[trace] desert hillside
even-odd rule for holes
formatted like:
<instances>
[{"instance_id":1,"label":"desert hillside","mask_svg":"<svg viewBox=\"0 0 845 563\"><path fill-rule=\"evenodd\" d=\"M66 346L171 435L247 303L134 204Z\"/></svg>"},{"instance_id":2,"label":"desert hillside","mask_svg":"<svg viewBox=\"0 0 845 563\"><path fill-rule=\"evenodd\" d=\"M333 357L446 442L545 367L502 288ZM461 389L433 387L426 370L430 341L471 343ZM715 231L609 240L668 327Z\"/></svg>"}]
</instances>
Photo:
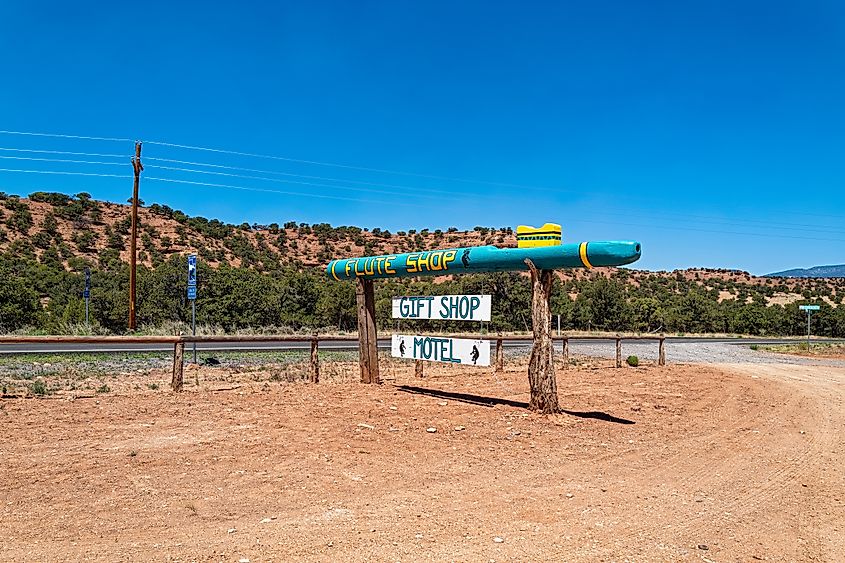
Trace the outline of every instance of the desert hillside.
<instances>
[{"instance_id":1,"label":"desert hillside","mask_svg":"<svg viewBox=\"0 0 845 563\"><path fill-rule=\"evenodd\" d=\"M301 268L322 267L332 258L489 244L506 247L517 245L512 227L476 227L471 231L459 231L455 228L392 232L378 228L367 229L354 226L333 226L325 223L310 225L289 220L267 225L249 224L233 225L202 217L192 217L165 205L153 204L139 208L139 263L152 267L162 264L171 256L195 252L212 269L224 264L267 271L286 266ZM65 269L77 271L87 265L105 265L110 259L128 263L132 206L94 200L84 193L74 196L36 191L27 198L0 193L3 207L0 211L0 251L32 252L39 260L54 253ZM655 280L693 282L707 292L716 292L718 301L740 298L751 303L754 293L762 293L767 303L783 305L816 296L835 307L845 296L845 279L808 279L753 276L743 271L720 269L691 269L668 272L651 272L633 269L600 268L591 270L560 271L561 280L589 280L596 276L617 277L632 285L653 284Z\"/></svg>"},{"instance_id":2,"label":"desert hillside","mask_svg":"<svg viewBox=\"0 0 845 563\"><path fill-rule=\"evenodd\" d=\"M153 204L140 208L139 220L138 323L154 331L190 319L190 306L185 296L186 274L185 254L196 252L199 257L199 291L197 305L201 322L220 329L260 328L353 330L356 324L354 285L328 281L321 269L332 258L489 244L506 247L516 245L512 228L475 227L471 232L454 229L390 232L381 229L297 223L291 220L269 225L233 225L201 217L192 217L163 205ZM94 330L125 332L128 303L130 205L96 201L83 193L72 196L38 191L25 198L0 193L0 332L31 330L62 333L84 327L83 270L91 270L90 312ZM807 323L797 304L815 301L823 306L816 318L819 334L845 335L845 279L755 277L742 271L697 269L657 272L623 268L559 271L552 306L563 327L580 330L612 330L780 334L801 334ZM503 273L392 280L377 284L377 314L380 325L390 326L390 297L401 294L492 293L495 305L490 330L528 330L530 289L523 273Z\"/></svg>"}]
</instances>

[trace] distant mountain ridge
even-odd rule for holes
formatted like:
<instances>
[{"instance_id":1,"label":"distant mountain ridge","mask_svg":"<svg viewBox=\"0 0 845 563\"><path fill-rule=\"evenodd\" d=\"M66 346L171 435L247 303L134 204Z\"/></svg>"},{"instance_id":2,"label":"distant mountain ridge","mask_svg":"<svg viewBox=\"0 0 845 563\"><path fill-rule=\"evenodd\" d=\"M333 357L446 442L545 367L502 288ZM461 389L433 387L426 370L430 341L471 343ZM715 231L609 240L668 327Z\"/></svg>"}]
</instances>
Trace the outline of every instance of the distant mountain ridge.
<instances>
[{"instance_id":1,"label":"distant mountain ridge","mask_svg":"<svg viewBox=\"0 0 845 563\"><path fill-rule=\"evenodd\" d=\"M845 264L833 265L817 266L805 269L798 268L765 275L764 277L778 277L801 278L845 278Z\"/></svg>"}]
</instances>

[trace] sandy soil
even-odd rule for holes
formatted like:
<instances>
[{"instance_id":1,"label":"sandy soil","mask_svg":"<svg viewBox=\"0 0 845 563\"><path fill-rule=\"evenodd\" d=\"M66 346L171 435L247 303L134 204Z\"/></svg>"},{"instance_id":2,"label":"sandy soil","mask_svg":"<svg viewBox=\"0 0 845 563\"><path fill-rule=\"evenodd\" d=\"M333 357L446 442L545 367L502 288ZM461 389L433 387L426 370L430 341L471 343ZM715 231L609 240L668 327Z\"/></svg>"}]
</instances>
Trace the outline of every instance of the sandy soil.
<instances>
[{"instance_id":1,"label":"sandy soil","mask_svg":"<svg viewBox=\"0 0 845 563\"><path fill-rule=\"evenodd\" d=\"M20 399L0 401L1 560L218 561L426 561L676 561L845 561L845 496L842 386L845 368L788 365L678 366L613 369L602 360L559 372L560 397L568 413L549 417L528 413L525 366L512 365L504 376L458 367L429 370L426 379L414 379L411 366L392 364L382 386L364 386L338 377L317 385L262 380L261 375L195 373L200 383L179 396L144 386L126 386L89 398Z\"/></svg>"}]
</instances>

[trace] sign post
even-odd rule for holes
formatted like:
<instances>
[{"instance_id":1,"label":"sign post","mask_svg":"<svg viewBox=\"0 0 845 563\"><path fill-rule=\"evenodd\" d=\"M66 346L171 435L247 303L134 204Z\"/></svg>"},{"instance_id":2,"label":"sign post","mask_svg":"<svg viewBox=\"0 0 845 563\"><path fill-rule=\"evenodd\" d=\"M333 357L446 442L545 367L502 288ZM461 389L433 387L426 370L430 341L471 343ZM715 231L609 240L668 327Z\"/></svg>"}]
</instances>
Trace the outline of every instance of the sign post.
<instances>
[{"instance_id":1,"label":"sign post","mask_svg":"<svg viewBox=\"0 0 845 563\"><path fill-rule=\"evenodd\" d=\"M196 336L196 306L197 284L197 256L193 254L188 256L188 273L187 296L192 305L192 334ZM192 343L193 349L193 361L195 365L197 362L196 341Z\"/></svg>"},{"instance_id":2,"label":"sign post","mask_svg":"<svg viewBox=\"0 0 845 563\"><path fill-rule=\"evenodd\" d=\"M806 311L807 315L807 342L808 354L810 350L811 321L811 317L812 311L816 311L820 310L820 305L800 305L798 309Z\"/></svg>"},{"instance_id":3,"label":"sign post","mask_svg":"<svg viewBox=\"0 0 845 563\"><path fill-rule=\"evenodd\" d=\"M532 318L535 322L531 362L528 369L530 396L529 409L548 414L560 412L552 354L550 295L552 284L552 270L564 268L590 268L602 266L621 266L639 260L642 249L637 241L585 241L578 244L561 244L560 225L548 224L540 228L518 228L518 248L501 248L491 245L443 249L331 260L326 267L326 276L336 281L357 280L356 298L358 307L359 355L362 383L377 382L376 332L373 319L375 307L372 286L373 280L406 277L432 276L507 271L531 271L532 288ZM441 357L459 349L458 343L428 342L422 355L437 353ZM481 349L476 346L480 359Z\"/></svg>"},{"instance_id":4,"label":"sign post","mask_svg":"<svg viewBox=\"0 0 845 563\"><path fill-rule=\"evenodd\" d=\"M85 285L83 295L85 302L85 318L86 328L90 327L89 326L89 312L90 290L91 275L90 268L86 267L84 272L85 278Z\"/></svg>"},{"instance_id":5,"label":"sign post","mask_svg":"<svg viewBox=\"0 0 845 563\"><path fill-rule=\"evenodd\" d=\"M447 337L396 334L392 336L391 349L391 356L398 358L484 366L490 366L490 341ZM392 301L392 317L398 319L480 321L491 321L492 295L443 295L441 296L412 296L394 297Z\"/></svg>"}]
</instances>

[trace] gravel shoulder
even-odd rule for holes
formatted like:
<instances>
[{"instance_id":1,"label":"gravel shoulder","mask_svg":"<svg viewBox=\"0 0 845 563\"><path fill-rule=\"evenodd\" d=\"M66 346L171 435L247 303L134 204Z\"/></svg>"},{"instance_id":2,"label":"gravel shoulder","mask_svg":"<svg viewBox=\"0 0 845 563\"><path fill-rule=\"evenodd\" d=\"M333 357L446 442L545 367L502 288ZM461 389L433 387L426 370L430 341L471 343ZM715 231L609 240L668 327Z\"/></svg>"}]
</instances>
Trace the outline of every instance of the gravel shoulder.
<instances>
[{"instance_id":1,"label":"gravel shoulder","mask_svg":"<svg viewBox=\"0 0 845 563\"><path fill-rule=\"evenodd\" d=\"M734 343L679 342L668 340L666 344L667 361L671 363L696 364L737 364L742 363L765 364L812 365L836 367L845 367L845 360L819 357L807 357L769 352L762 350L752 350L748 344ZM615 345L610 342L600 342L596 343L571 343L571 353L575 355L610 358L615 358ZM623 359L630 355L635 355L641 360L656 362L658 353L657 342L623 341L622 346Z\"/></svg>"}]
</instances>

